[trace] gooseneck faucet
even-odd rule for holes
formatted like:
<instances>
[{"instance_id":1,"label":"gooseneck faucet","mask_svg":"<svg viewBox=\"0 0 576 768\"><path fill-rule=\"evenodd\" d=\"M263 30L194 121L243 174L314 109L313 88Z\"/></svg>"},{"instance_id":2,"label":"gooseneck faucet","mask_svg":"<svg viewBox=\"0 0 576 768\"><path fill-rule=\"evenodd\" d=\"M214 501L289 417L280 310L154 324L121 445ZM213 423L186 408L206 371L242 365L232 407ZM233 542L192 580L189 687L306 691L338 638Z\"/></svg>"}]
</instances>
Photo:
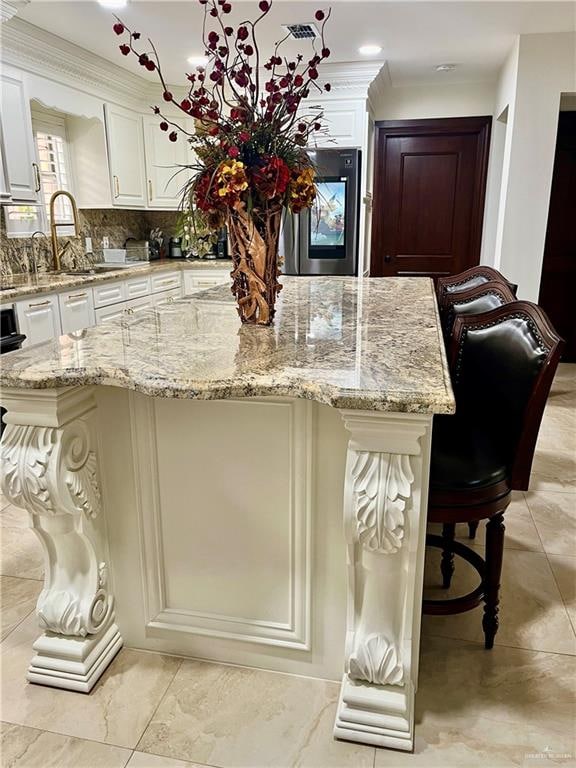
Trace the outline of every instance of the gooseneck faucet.
<instances>
[{"instance_id":1,"label":"gooseneck faucet","mask_svg":"<svg viewBox=\"0 0 576 768\"><path fill-rule=\"evenodd\" d=\"M65 196L70 200L72 208L74 229L74 236L78 236L79 230L78 214L76 202L71 193L65 190L57 190L52 195L49 202L50 224L52 250L54 269L59 272L61 268L61 257L69 244L68 241L63 248L59 251L57 239L57 227L69 226L69 222L55 222L55 201L61 196Z\"/></svg>"}]
</instances>

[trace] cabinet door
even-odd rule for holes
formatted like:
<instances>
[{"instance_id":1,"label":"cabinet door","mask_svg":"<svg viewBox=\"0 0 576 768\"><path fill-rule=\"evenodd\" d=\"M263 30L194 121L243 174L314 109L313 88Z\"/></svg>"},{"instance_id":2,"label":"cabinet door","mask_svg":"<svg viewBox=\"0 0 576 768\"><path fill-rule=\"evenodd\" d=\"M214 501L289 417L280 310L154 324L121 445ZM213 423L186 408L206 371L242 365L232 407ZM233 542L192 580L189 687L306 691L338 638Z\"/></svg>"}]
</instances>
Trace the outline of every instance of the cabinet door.
<instances>
[{"instance_id":1,"label":"cabinet door","mask_svg":"<svg viewBox=\"0 0 576 768\"><path fill-rule=\"evenodd\" d=\"M40 188L40 180L32 129L30 106L25 84L20 77L4 71L1 77L1 109L2 131L5 153L6 172L10 193L14 201L38 202Z\"/></svg>"},{"instance_id":2,"label":"cabinet door","mask_svg":"<svg viewBox=\"0 0 576 768\"><path fill-rule=\"evenodd\" d=\"M127 308L126 303L122 303L111 306L98 309L95 310L95 318L97 326L112 322L118 321L124 314Z\"/></svg>"},{"instance_id":3,"label":"cabinet door","mask_svg":"<svg viewBox=\"0 0 576 768\"><path fill-rule=\"evenodd\" d=\"M164 208L177 209L181 198L181 190L190 177L189 171L179 167L190 163L190 157L189 146L183 134L179 134L176 142L170 142L167 133L159 130L159 122L156 117L147 115L143 117L144 125L148 205L154 208Z\"/></svg>"},{"instance_id":4,"label":"cabinet door","mask_svg":"<svg viewBox=\"0 0 576 768\"><path fill-rule=\"evenodd\" d=\"M0 122L0 203L10 201L11 197L10 185L7 173L6 157L2 132L2 126Z\"/></svg>"},{"instance_id":5,"label":"cabinet door","mask_svg":"<svg viewBox=\"0 0 576 768\"><path fill-rule=\"evenodd\" d=\"M112 197L114 206L123 207L146 207L146 187L142 119L141 115L114 105L106 104L105 108L107 141Z\"/></svg>"},{"instance_id":6,"label":"cabinet door","mask_svg":"<svg viewBox=\"0 0 576 768\"><path fill-rule=\"evenodd\" d=\"M172 303L180 298L181 298L181 292L179 288L163 292L152 297L155 306L160 306Z\"/></svg>"},{"instance_id":7,"label":"cabinet door","mask_svg":"<svg viewBox=\"0 0 576 768\"><path fill-rule=\"evenodd\" d=\"M58 299L53 295L30 298L16 303L16 309L20 332L27 336L24 346L36 344L50 340L61 335Z\"/></svg>"},{"instance_id":8,"label":"cabinet door","mask_svg":"<svg viewBox=\"0 0 576 768\"><path fill-rule=\"evenodd\" d=\"M230 271L226 270L198 269L200 270L184 271L184 295L186 296L223 284L231 282Z\"/></svg>"},{"instance_id":9,"label":"cabinet door","mask_svg":"<svg viewBox=\"0 0 576 768\"><path fill-rule=\"evenodd\" d=\"M167 272L152 275L151 286L152 293L158 293L169 290L176 289L176 288L181 291L181 275L180 271L171 271Z\"/></svg>"},{"instance_id":10,"label":"cabinet door","mask_svg":"<svg viewBox=\"0 0 576 768\"><path fill-rule=\"evenodd\" d=\"M62 333L68 333L95 325L95 320L92 289L84 289L76 288L78 289L59 295L59 302Z\"/></svg>"},{"instance_id":11,"label":"cabinet door","mask_svg":"<svg viewBox=\"0 0 576 768\"><path fill-rule=\"evenodd\" d=\"M155 305L155 296L145 296L145 297L137 299L131 301L126 303L126 307L130 310L131 315L137 315L144 311L148 310Z\"/></svg>"}]
</instances>

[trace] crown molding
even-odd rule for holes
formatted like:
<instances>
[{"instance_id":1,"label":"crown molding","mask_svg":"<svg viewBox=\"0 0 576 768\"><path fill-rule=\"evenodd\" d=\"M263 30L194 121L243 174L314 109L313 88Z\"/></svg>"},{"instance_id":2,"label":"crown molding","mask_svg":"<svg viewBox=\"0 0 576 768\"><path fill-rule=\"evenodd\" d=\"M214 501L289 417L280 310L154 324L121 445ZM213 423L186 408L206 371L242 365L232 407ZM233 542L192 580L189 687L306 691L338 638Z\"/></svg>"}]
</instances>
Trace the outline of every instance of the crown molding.
<instances>
[{"instance_id":1,"label":"crown molding","mask_svg":"<svg viewBox=\"0 0 576 768\"><path fill-rule=\"evenodd\" d=\"M160 85L130 72L116 64L60 37L16 17L12 17L2 25L2 46L0 57L3 63L62 84L94 97L139 109L147 110L151 104L157 103L160 97ZM356 62L323 62L317 85L322 89L328 81L332 87L330 93L324 91L317 96L327 100L331 98L360 98L367 99L370 86L386 63L382 61ZM169 86L176 96L183 98L187 90L186 86ZM10 0L8 5L17 6L16 0ZM311 99L315 96L315 89L311 89Z\"/></svg>"},{"instance_id":2,"label":"crown molding","mask_svg":"<svg viewBox=\"0 0 576 768\"><path fill-rule=\"evenodd\" d=\"M55 35L18 18L13 18L2 25L2 44L1 57L2 63L16 67L30 73L53 80L95 97L141 108L147 102L151 87L145 79L129 72L117 65Z\"/></svg>"},{"instance_id":3,"label":"crown molding","mask_svg":"<svg viewBox=\"0 0 576 768\"><path fill-rule=\"evenodd\" d=\"M0 0L0 22L4 22L7 21L17 14L19 10L28 4L31 0Z\"/></svg>"}]
</instances>

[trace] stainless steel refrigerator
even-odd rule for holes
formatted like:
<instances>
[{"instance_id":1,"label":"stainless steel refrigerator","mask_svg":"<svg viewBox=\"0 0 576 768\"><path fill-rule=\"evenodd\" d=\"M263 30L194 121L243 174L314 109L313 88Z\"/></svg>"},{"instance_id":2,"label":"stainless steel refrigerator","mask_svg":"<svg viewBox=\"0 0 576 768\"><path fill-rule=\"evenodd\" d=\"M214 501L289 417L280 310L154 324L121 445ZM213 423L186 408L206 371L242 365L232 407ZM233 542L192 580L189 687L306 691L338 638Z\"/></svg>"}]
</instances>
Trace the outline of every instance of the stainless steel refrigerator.
<instances>
[{"instance_id":1,"label":"stainless steel refrigerator","mask_svg":"<svg viewBox=\"0 0 576 768\"><path fill-rule=\"evenodd\" d=\"M321 149L309 152L316 167L317 199L312 208L297 215L287 214L284 220L281 250L284 260L283 273L291 275L357 275L360 189L361 151L357 149Z\"/></svg>"}]
</instances>

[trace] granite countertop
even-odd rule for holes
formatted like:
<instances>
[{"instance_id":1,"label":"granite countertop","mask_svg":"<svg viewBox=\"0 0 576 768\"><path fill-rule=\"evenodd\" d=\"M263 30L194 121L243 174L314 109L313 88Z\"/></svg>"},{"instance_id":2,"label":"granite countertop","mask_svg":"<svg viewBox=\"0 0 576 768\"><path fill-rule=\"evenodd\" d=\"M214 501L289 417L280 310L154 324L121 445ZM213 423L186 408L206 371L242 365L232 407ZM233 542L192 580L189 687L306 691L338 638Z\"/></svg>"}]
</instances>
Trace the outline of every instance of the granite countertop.
<instances>
[{"instance_id":1,"label":"granite countertop","mask_svg":"<svg viewBox=\"0 0 576 768\"><path fill-rule=\"evenodd\" d=\"M33 274L17 274L2 278L0 282L0 303L12 302L25 296L42 294L122 279L126 279L134 276L151 274L157 271L199 269L232 268L232 259L191 259L185 260L163 259L152 261L146 264L100 271L93 274L72 274L61 272L52 272Z\"/></svg>"},{"instance_id":2,"label":"granite countertop","mask_svg":"<svg viewBox=\"0 0 576 768\"><path fill-rule=\"evenodd\" d=\"M290 396L313 400L339 408L428 413L452 413L455 406L446 361L432 281L426 278L390 278L284 277L274 327L241 326L228 285L215 287L194 296L144 311L138 315L126 315L113 322L74 333L2 356L0 384L6 387L41 388L96 384L117 386L160 397L211 399L263 396Z\"/></svg>"}]
</instances>

